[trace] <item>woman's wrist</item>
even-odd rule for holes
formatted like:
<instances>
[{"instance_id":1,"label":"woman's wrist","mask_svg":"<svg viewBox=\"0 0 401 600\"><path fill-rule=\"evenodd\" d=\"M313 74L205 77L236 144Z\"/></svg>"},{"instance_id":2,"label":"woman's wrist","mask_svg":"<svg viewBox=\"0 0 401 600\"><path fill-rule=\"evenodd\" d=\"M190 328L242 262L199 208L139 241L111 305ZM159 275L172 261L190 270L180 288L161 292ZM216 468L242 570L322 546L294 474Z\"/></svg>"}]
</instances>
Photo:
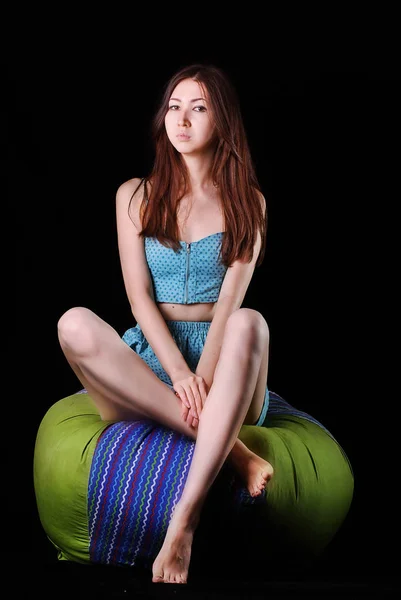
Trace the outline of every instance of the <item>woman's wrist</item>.
<instances>
[{"instance_id":1,"label":"woman's wrist","mask_svg":"<svg viewBox=\"0 0 401 600\"><path fill-rule=\"evenodd\" d=\"M168 372L170 378L173 384L176 382L186 378L192 373L186 364L182 366L175 367Z\"/></svg>"}]
</instances>

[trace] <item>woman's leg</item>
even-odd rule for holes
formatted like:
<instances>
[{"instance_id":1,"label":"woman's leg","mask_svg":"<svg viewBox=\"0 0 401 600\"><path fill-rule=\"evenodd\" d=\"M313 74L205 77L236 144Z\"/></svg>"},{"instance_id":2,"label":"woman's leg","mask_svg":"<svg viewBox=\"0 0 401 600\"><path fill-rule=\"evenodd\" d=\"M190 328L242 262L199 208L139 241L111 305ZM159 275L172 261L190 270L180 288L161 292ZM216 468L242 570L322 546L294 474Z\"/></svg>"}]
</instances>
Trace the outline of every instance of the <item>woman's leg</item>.
<instances>
[{"instance_id":1,"label":"woman's leg","mask_svg":"<svg viewBox=\"0 0 401 600\"><path fill-rule=\"evenodd\" d=\"M142 359L125 343L114 329L90 310L80 307L69 309L58 321L58 334L61 347L71 367L97 407L103 420L139 420L145 418L150 418L174 430L196 439L198 430L188 425L181 417L181 403L172 390L159 379ZM232 464L244 481L251 495L255 496L261 493L272 473L272 468L262 459L248 449L240 440L236 440L229 457ZM262 409L266 387L268 355L268 343L264 340L261 346L262 358L255 388L245 420L246 424L255 422ZM248 335L253 331L268 337L267 323L259 313L241 308L237 315L242 315L242 321L253 319L255 323L254 328L244 325ZM232 396L234 387L229 380L227 390L221 396L221 404L224 410L226 396ZM225 347L229 362L229 347ZM229 329L235 329L235 322ZM241 336L241 326L237 332Z\"/></svg>"},{"instance_id":2,"label":"woman's leg","mask_svg":"<svg viewBox=\"0 0 401 600\"><path fill-rule=\"evenodd\" d=\"M89 309L78 307L69 310L62 315L58 323L58 334L61 347L71 367L97 407L103 420L137 420L147 418L152 419L181 433L195 438L194 430L181 419L181 403L172 390L159 379L142 359L125 343L114 329Z\"/></svg>"},{"instance_id":3,"label":"woman's leg","mask_svg":"<svg viewBox=\"0 0 401 600\"><path fill-rule=\"evenodd\" d=\"M195 448L184 490L171 519L163 545L153 565L153 582L185 583L187 579L193 536L198 523L200 512L211 485L236 442L239 431L250 408L252 401L257 401L261 408L261 398L255 399L256 390L262 391L264 396L265 385L259 384L267 366L261 363L266 354L269 336L267 324L260 313L250 309L239 309L228 318L219 360L217 365L213 382L200 418ZM266 466L270 464L263 460Z\"/></svg>"},{"instance_id":4,"label":"woman's leg","mask_svg":"<svg viewBox=\"0 0 401 600\"><path fill-rule=\"evenodd\" d=\"M123 341L118 333L107 323L90 310L81 306L67 310L60 318L58 324L58 333L60 345L69 364L97 407L103 420L133 420L150 418L194 439L197 437L197 430L187 425L181 418L181 403L173 392L159 379L142 359ZM251 424L255 422L262 409L266 387L268 364L268 341L263 348L263 355L256 385L244 423ZM268 332L267 325L263 318L255 311L240 308L239 315L245 313L262 320L262 329Z\"/></svg>"},{"instance_id":5,"label":"woman's leg","mask_svg":"<svg viewBox=\"0 0 401 600\"><path fill-rule=\"evenodd\" d=\"M201 416L202 428L194 429L181 419L181 403L172 390L161 381L138 355L125 343L114 329L90 310L79 307L68 310L60 319L58 325L59 338L62 349L70 365L96 405L103 420L133 420L150 418L195 440L202 430L202 442L199 448L195 447L196 463L201 464L201 479L207 481L205 492L209 489L227 455L244 480L251 494L258 495L272 474L272 466L252 452L236 437L243 420L252 413L258 417L262 406L266 387L268 332L267 324L258 312L247 309L240 309L231 316L227 324L221 355L207 400ZM189 562L177 576L174 568L172 577L185 578ZM198 486L191 485L189 499L196 498ZM194 509L200 506L205 498L201 497L199 502L194 502ZM164 580L168 580L170 570L166 567Z\"/></svg>"}]
</instances>

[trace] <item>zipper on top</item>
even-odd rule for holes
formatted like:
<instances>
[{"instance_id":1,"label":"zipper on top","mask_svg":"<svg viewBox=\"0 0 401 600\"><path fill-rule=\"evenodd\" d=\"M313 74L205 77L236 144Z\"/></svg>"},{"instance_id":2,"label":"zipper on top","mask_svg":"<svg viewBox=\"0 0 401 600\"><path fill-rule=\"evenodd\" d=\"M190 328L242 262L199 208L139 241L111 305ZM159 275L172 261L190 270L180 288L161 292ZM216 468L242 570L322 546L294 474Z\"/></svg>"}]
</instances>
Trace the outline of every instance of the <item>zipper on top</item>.
<instances>
[{"instance_id":1,"label":"zipper on top","mask_svg":"<svg viewBox=\"0 0 401 600\"><path fill-rule=\"evenodd\" d=\"M188 287L189 273L190 253L190 243L186 243L186 268L185 289L185 304L189 303L188 302Z\"/></svg>"}]
</instances>

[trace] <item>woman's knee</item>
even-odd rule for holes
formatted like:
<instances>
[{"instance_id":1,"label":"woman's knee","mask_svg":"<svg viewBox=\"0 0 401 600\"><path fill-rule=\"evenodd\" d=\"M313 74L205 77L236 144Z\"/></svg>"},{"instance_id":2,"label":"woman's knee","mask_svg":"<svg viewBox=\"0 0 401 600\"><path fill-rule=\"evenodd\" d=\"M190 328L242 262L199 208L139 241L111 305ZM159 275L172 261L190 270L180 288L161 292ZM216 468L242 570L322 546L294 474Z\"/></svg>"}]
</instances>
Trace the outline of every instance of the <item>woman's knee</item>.
<instances>
[{"instance_id":1,"label":"woman's knee","mask_svg":"<svg viewBox=\"0 0 401 600\"><path fill-rule=\"evenodd\" d=\"M241 308L231 314L227 321L226 328L226 335L232 341L237 340L243 345L248 343L251 348L260 344L263 349L269 342L269 330L267 322L261 313L253 309Z\"/></svg>"},{"instance_id":2,"label":"woman's knee","mask_svg":"<svg viewBox=\"0 0 401 600\"><path fill-rule=\"evenodd\" d=\"M60 343L63 347L78 354L87 354L93 352L95 348L95 338L93 330L91 326L93 314L90 310L83 307L75 307L66 311L59 319L57 326Z\"/></svg>"}]
</instances>

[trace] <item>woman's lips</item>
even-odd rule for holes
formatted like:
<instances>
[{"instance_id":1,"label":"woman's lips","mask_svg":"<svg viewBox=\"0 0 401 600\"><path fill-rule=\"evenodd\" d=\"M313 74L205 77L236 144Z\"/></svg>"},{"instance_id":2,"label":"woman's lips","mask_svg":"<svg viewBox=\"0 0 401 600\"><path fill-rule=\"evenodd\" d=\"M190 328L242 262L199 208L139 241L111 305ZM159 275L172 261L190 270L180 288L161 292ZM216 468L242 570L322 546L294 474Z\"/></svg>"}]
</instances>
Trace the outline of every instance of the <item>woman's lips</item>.
<instances>
[{"instance_id":1,"label":"woman's lips","mask_svg":"<svg viewBox=\"0 0 401 600\"><path fill-rule=\"evenodd\" d=\"M185 134L178 134L177 137L179 140L183 140L183 141L191 139L189 138L191 137Z\"/></svg>"}]
</instances>

